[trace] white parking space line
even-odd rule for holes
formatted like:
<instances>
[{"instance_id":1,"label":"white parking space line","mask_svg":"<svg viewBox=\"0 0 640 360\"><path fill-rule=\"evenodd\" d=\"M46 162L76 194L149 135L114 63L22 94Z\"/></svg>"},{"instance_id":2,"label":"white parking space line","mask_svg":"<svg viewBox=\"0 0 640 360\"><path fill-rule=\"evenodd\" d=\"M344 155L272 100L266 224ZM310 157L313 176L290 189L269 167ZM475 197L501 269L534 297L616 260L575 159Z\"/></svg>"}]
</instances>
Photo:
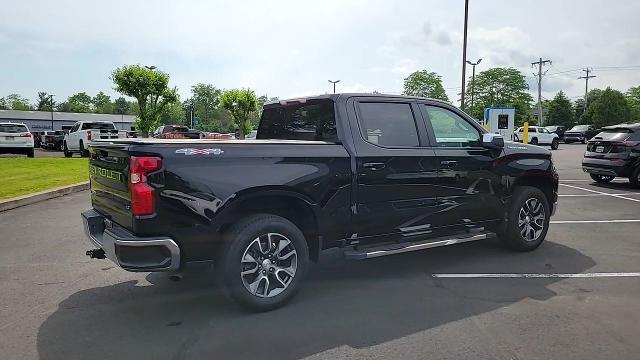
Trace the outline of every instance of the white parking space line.
<instances>
[{"instance_id":1,"label":"white parking space line","mask_svg":"<svg viewBox=\"0 0 640 360\"><path fill-rule=\"evenodd\" d=\"M614 277L640 277L640 272L624 272L620 273L471 273L449 274L432 274L432 277L437 278L591 278Z\"/></svg>"},{"instance_id":2,"label":"white parking space line","mask_svg":"<svg viewBox=\"0 0 640 360\"><path fill-rule=\"evenodd\" d=\"M608 196L614 196L635 195L640 195L640 192L631 192L627 193L613 193L593 194L560 194L557 196L562 197L587 197Z\"/></svg>"},{"instance_id":3,"label":"white parking space line","mask_svg":"<svg viewBox=\"0 0 640 360\"><path fill-rule=\"evenodd\" d=\"M599 223L640 223L640 219L621 219L617 220L562 220L550 221L551 224L576 224Z\"/></svg>"},{"instance_id":4,"label":"white parking space line","mask_svg":"<svg viewBox=\"0 0 640 360\"><path fill-rule=\"evenodd\" d=\"M559 184L562 186L581 190L589 192L613 197L621 199L630 200L628 201L640 202L640 199L636 199L618 195L614 194L607 193L599 191L589 189L567 184Z\"/></svg>"},{"instance_id":5,"label":"white parking space line","mask_svg":"<svg viewBox=\"0 0 640 360\"><path fill-rule=\"evenodd\" d=\"M596 182L594 180L582 179L559 179L560 183L565 182L587 182L592 183ZM621 183L627 182L626 180L622 179L615 179L611 181L614 182L623 182Z\"/></svg>"}]
</instances>

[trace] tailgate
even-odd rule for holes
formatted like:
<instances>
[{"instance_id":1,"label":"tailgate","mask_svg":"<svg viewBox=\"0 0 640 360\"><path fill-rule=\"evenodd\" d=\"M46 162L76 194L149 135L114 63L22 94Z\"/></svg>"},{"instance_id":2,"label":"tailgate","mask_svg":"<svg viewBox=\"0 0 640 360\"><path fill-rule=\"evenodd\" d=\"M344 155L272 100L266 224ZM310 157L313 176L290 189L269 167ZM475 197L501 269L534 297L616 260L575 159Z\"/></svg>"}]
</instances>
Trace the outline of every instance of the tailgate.
<instances>
[{"instance_id":1,"label":"tailgate","mask_svg":"<svg viewBox=\"0 0 640 360\"><path fill-rule=\"evenodd\" d=\"M128 173L130 157L128 151L129 144L110 144L95 144L90 147L91 155L89 166L89 171L91 190L91 198L93 207L108 218L131 231L133 226L133 217L131 211L131 202L129 190L129 177Z\"/></svg>"},{"instance_id":2,"label":"tailgate","mask_svg":"<svg viewBox=\"0 0 640 360\"><path fill-rule=\"evenodd\" d=\"M114 129L95 129L93 130L89 130L91 133L91 140L109 140L125 138L126 136L126 131L121 131Z\"/></svg>"}]
</instances>

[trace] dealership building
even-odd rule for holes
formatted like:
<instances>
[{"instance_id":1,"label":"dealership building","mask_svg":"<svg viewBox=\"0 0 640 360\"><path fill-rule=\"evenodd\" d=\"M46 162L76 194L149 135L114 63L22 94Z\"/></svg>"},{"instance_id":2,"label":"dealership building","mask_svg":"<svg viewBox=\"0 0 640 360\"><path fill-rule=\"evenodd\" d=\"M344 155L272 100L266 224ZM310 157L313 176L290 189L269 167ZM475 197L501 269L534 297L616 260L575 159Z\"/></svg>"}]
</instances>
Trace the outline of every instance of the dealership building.
<instances>
[{"instance_id":1,"label":"dealership building","mask_svg":"<svg viewBox=\"0 0 640 360\"><path fill-rule=\"evenodd\" d=\"M128 130L133 130L135 119L135 115L119 115L105 114L52 112L32 111L0 110L0 122L25 123L31 132L39 132L55 130L59 130L68 129L79 121L104 121L113 122L117 129Z\"/></svg>"}]
</instances>

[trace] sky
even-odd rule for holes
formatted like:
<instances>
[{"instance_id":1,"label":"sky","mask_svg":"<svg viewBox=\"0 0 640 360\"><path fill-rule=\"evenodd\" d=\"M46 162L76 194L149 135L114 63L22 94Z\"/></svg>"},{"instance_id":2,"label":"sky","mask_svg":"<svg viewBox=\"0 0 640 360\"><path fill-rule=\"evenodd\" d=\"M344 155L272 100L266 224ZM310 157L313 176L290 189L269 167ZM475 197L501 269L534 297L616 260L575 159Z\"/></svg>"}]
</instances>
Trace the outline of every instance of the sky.
<instances>
[{"instance_id":1,"label":"sky","mask_svg":"<svg viewBox=\"0 0 640 360\"><path fill-rule=\"evenodd\" d=\"M339 80L337 92L364 92L401 93L404 79L414 71L424 69L440 74L449 98L455 102L460 90L464 0L363 1L359 0L325 1L144 1L0 0L0 97L16 92L34 102L38 91L46 91L61 99L82 90L93 96L100 91L116 97L110 75L114 69L125 64L153 65L170 74L170 86L177 86L182 99L189 97L190 87L197 83L210 83L219 88L251 88L256 94L287 98L332 92L330 80ZM469 0L468 60L483 59L476 71L498 66L517 67L526 76L533 95L537 99L537 84L531 63L542 57L553 61L543 80L543 98L550 99L561 89L573 100L584 95L583 67L592 67L597 77L590 80L589 87L604 88L610 86L622 91L640 84L640 0L595 1Z\"/></svg>"}]
</instances>

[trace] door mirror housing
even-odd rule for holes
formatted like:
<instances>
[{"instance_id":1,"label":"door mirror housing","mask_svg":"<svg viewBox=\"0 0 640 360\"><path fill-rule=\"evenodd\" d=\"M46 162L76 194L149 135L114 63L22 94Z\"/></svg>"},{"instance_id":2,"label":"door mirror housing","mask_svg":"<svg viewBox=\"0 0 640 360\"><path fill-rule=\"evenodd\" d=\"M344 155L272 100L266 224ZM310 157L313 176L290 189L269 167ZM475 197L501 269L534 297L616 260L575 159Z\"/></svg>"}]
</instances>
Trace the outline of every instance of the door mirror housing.
<instances>
[{"instance_id":1,"label":"door mirror housing","mask_svg":"<svg viewBox=\"0 0 640 360\"><path fill-rule=\"evenodd\" d=\"M482 146L486 148L493 149L502 149L504 146L504 139L502 135L493 133L486 133L482 135Z\"/></svg>"}]
</instances>

